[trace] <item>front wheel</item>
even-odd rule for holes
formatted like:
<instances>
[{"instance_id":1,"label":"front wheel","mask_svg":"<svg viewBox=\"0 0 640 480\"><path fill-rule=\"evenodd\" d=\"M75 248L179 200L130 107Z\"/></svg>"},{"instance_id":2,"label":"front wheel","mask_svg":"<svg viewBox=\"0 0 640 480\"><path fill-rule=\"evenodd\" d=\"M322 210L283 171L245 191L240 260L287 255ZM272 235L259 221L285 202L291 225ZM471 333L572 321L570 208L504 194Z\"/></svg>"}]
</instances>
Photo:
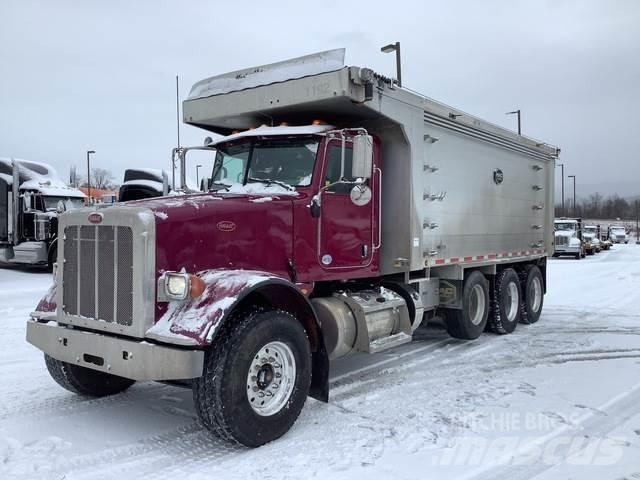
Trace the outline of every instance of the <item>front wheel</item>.
<instances>
[{"instance_id":1,"label":"front wheel","mask_svg":"<svg viewBox=\"0 0 640 480\"><path fill-rule=\"evenodd\" d=\"M203 375L193 382L193 396L197 414L205 427L221 438L251 447L257 447L281 437L292 427L304 405L309 390L311 378L311 354L309 342L304 328L298 320L286 312L276 311L255 311L235 320L228 330L221 335L206 356Z\"/></svg>"},{"instance_id":2,"label":"front wheel","mask_svg":"<svg viewBox=\"0 0 640 480\"><path fill-rule=\"evenodd\" d=\"M48 370L52 378L62 387L74 393L86 396L97 397L101 397L116 394L125 390L136 382L129 379L79 366L58 360L45 354L45 362Z\"/></svg>"}]
</instances>

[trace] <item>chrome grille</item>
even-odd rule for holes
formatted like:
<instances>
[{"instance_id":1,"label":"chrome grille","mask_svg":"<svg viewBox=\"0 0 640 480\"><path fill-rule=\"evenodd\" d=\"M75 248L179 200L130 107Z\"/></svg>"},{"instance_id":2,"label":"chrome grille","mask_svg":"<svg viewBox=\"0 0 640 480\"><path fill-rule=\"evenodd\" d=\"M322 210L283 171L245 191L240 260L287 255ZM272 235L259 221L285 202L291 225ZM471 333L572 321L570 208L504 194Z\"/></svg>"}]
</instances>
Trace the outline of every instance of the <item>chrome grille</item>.
<instances>
[{"instance_id":1,"label":"chrome grille","mask_svg":"<svg viewBox=\"0 0 640 480\"><path fill-rule=\"evenodd\" d=\"M66 314L127 326L131 326L133 322L133 236L131 228L123 226L83 225L65 227L63 254L64 258L63 277L63 309Z\"/></svg>"},{"instance_id":2,"label":"chrome grille","mask_svg":"<svg viewBox=\"0 0 640 480\"><path fill-rule=\"evenodd\" d=\"M564 246L568 245L568 243L569 237L565 236L556 236L555 238L555 242L556 246Z\"/></svg>"}]
</instances>

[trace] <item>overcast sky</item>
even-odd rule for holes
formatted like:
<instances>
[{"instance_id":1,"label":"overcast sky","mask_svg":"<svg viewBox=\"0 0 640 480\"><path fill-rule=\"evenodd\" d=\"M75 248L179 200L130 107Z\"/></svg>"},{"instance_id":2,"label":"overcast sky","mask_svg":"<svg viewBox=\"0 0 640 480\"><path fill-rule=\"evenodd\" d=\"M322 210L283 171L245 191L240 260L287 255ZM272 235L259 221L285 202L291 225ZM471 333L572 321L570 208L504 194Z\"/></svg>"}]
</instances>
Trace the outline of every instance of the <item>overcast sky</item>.
<instances>
[{"instance_id":1,"label":"overcast sky","mask_svg":"<svg viewBox=\"0 0 640 480\"><path fill-rule=\"evenodd\" d=\"M176 145L175 75L181 75L180 98L185 99L192 84L204 77L333 48L347 47L347 64L371 67L381 73L394 76L394 56L380 53L380 46L398 39L402 43L403 83L414 90L496 123L515 129L515 118L503 115L507 111L521 108L523 133L560 146L566 174L577 174L579 195L595 188L625 194L640 193L640 1L584 0L476 1L285 2L205 1L50 1L0 0L0 155L51 162L66 179L71 163L84 170L86 149L96 149L93 165L111 169L120 181L124 169L129 166L168 168L171 148ZM201 144L206 132L182 125L182 144Z\"/></svg>"}]
</instances>

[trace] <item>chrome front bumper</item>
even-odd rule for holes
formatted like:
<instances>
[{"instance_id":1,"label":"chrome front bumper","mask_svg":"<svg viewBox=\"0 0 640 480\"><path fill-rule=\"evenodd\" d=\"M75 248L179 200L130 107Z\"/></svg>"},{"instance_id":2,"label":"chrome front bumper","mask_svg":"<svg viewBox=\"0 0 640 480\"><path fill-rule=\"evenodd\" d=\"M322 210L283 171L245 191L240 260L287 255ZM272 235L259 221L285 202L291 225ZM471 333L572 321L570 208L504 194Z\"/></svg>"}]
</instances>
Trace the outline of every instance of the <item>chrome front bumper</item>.
<instances>
[{"instance_id":1,"label":"chrome front bumper","mask_svg":"<svg viewBox=\"0 0 640 480\"><path fill-rule=\"evenodd\" d=\"M556 254L574 254L581 253L581 247L558 246L557 246L556 245L554 252Z\"/></svg>"},{"instance_id":2,"label":"chrome front bumper","mask_svg":"<svg viewBox=\"0 0 640 480\"><path fill-rule=\"evenodd\" d=\"M194 378L202 376L204 357L204 352L200 350L188 350L158 345L142 341L126 340L118 337L72 329L52 322L43 323L30 319L27 323L27 341L53 358L69 363L115 375L139 381L164 380L178 380Z\"/></svg>"}]
</instances>

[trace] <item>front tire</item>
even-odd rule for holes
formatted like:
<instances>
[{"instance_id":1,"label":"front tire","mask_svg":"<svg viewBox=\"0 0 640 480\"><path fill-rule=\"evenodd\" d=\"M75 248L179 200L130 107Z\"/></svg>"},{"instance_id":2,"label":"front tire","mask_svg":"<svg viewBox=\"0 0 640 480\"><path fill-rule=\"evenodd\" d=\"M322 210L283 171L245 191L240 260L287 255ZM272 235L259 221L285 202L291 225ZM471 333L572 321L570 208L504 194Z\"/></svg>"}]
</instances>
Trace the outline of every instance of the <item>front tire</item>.
<instances>
[{"instance_id":1,"label":"front tire","mask_svg":"<svg viewBox=\"0 0 640 480\"><path fill-rule=\"evenodd\" d=\"M442 309L443 317L447 331L453 338L466 339L470 340L478 338L484 330L486 326L489 312L489 283L480 271L472 271L465 280L462 297L462 309Z\"/></svg>"},{"instance_id":2,"label":"front tire","mask_svg":"<svg viewBox=\"0 0 640 480\"><path fill-rule=\"evenodd\" d=\"M513 268L508 268L497 273L495 279L495 285L493 291L491 309L488 322L489 330L495 333L502 334L512 333L515 329L520 319L520 300L522 296L519 277Z\"/></svg>"},{"instance_id":3,"label":"front tire","mask_svg":"<svg viewBox=\"0 0 640 480\"><path fill-rule=\"evenodd\" d=\"M520 304L520 322L524 324L531 324L535 323L539 320L543 306L544 292L544 285L542 273L538 267L534 265L527 265L519 274L522 293L522 298Z\"/></svg>"},{"instance_id":4,"label":"front tire","mask_svg":"<svg viewBox=\"0 0 640 480\"><path fill-rule=\"evenodd\" d=\"M67 390L80 395L94 397L102 397L116 394L125 390L135 383L136 381L94 370L55 359L45 353L45 362L48 370L52 378L61 386Z\"/></svg>"},{"instance_id":5,"label":"front tire","mask_svg":"<svg viewBox=\"0 0 640 480\"><path fill-rule=\"evenodd\" d=\"M206 356L203 375L193 381L193 396L197 414L205 427L221 438L250 447L257 447L283 436L296 421L308 395L311 378L311 354L309 342L305 330L299 321L287 312L277 311L253 311L238 319L220 337Z\"/></svg>"}]
</instances>

